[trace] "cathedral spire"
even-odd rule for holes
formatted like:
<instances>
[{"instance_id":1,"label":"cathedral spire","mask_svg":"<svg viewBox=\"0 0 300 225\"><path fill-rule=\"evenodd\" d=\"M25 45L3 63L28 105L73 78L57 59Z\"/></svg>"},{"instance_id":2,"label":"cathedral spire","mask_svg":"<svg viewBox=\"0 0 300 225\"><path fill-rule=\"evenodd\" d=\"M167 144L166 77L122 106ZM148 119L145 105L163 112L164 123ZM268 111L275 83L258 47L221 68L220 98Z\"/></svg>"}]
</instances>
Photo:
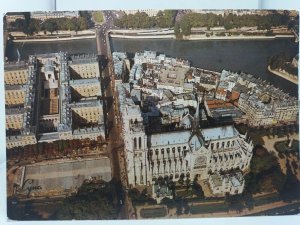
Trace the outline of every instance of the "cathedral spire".
<instances>
[{"instance_id":1,"label":"cathedral spire","mask_svg":"<svg viewBox=\"0 0 300 225\"><path fill-rule=\"evenodd\" d=\"M196 94L195 98L196 96L197 104L196 111L194 116L193 127L194 131L193 129L194 132L198 130L199 128L199 120L200 106L200 102L198 97Z\"/></svg>"}]
</instances>

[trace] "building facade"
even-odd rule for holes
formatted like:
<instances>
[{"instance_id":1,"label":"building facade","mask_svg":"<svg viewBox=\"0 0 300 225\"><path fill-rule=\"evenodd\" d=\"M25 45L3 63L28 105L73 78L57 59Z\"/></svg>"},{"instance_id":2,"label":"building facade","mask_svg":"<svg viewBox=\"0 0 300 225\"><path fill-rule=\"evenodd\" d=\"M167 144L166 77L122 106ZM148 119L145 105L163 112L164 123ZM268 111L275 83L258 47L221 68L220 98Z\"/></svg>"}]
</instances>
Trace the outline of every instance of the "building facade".
<instances>
[{"instance_id":1,"label":"building facade","mask_svg":"<svg viewBox=\"0 0 300 225\"><path fill-rule=\"evenodd\" d=\"M105 137L105 128L104 123L101 84L99 77L99 69L97 55L71 55L62 53L55 53L30 56L28 63L5 64L5 71L6 120L7 140L7 149L38 143L36 142L51 142L63 139L83 139L87 138L96 140L99 136L104 139Z\"/></svg>"},{"instance_id":2,"label":"building facade","mask_svg":"<svg viewBox=\"0 0 300 225\"><path fill-rule=\"evenodd\" d=\"M253 127L267 126L275 126L283 124L298 123L299 111L297 97L293 97L279 89L259 79L255 78L251 75L241 74L237 81L240 85L244 86L246 90L241 93L238 100L238 105L241 110L245 113L247 117L247 124Z\"/></svg>"},{"instance_id":3,"label":"building facade","mask_svg":"<svg viewBox=\"0 0 300 225\"><path fill-rule=\"evenodd\" d=\"M157 15L157 13L161 10L153 9L140 9L138 10L123 10L127 15L130 14L136 14L138 12L142 13L142 12L147 14L148 16L153 17Z\"/></svg>"},{"instance_id":4,"label":"building facade","mask_svg":"<svg viewBox=\"0 0 300 225\"><path fill-rule=\"evenodd\" d=\"M57 18L68 18L79 17L79 12L77 11L35 11L30 13L31 18L42 20Z\"/></svg>"}]
</instances>

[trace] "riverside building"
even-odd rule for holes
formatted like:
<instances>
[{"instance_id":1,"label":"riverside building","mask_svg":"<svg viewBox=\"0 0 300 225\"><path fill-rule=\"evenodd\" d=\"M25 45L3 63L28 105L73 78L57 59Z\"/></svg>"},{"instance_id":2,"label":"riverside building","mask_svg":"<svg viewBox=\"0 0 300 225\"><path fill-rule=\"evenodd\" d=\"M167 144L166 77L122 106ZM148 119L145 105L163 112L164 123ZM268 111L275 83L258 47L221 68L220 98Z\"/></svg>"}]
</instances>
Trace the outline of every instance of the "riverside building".
<instances>
[{"instance_id":1,"label":"riverside building","mask_svg":"<svg viewBox=\"0 0 300 225\"><path fill-rule=\"evenodd\" d=\"M136 14L138 12L142 13L143 12L147 14L147 15L151 17L155 17L159 11L160 10L154 9L140 9L138 10L123 10L127 15L130 14Z\"/></svg>"},{"instance_id":2,"label":"riverside building","mask_svg":"<svg viewBox=\"0 0 300 225\"><path fill-rule=\"evenodd\" d=\"M218 90L223 89L230 93L236 92L240 94L238 100L238 107L246 114L246 123L252 127L264 127L295 123L298 123L298 101L296 97L293 97L263 80L256 78L252 75L244 73L239 74L223 70L221 76Z\"/></svg>"},{"instance_id":3,"label":"riverside building","mask_svg":"<svg viewBox=\"0 0 300 225\"><path fill-rule=\"evenodd\" d=\"M30 17L35 19L44 20L54 18L68 18L79 17L79 12L77 11L35 11L30 13Z\"/></svg>"},{"instance_id":4,"label":"riverside building","mask_svg":"<svg viewBox=\"0 0 300 225\"><path fill-rule=\"evenodd\" d=\"M76 139L86 139L84 138L97 139L99 136L104 138L104 125L102 96L98 62L96 55L71 55L61 52L57 53L45 54L30 56L28 63L23 63L5 64L5 72L6 120L6 130L7 134L6 143L7 149L24 146L41 142L52 142L57 140Z\"/></svg>"}]
</instances>

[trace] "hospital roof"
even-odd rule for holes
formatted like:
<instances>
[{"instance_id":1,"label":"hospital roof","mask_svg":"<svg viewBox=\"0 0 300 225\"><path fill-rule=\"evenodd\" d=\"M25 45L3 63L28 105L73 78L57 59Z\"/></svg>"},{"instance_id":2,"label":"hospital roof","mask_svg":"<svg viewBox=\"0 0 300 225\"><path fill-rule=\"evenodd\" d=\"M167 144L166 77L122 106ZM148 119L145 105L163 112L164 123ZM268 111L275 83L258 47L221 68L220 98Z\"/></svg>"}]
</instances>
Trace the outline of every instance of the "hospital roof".
<instances>
[{"instance_id":1,"label":"hospital roof","mask_svg":"<svg viewBox=\"0 0 300 225\"><path fill-rule=\"evenodd\" d=\"M20 62L16 63L5 63L4 66L4 71L11 71L20 70L24 70L28 69L28 64L24 62Z\"/></svg>"},{"instance_id":2,"label":"hospital roof","mask_svg":"<svg viewBox=\"0 0 300 225\"><path fill-rule=\"evenodd\" d=\"M70 80L70 84L71 86L78 85L84 85L91 84L100 85L100 81L98 79L94 78L88 78L86 79L82 79Z\"/></svg>"}]
</instances>

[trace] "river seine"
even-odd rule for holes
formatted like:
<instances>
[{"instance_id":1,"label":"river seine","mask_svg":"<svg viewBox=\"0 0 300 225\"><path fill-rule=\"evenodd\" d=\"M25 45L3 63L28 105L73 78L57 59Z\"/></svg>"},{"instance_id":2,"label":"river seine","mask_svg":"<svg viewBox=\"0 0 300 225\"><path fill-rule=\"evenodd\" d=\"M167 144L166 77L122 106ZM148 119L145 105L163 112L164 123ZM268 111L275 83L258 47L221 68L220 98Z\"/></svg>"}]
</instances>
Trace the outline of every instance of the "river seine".
<instances>
[{"instance_id":1,"label":"river seine","mask_svg":"<svg viewBox=\"0 0 300 225\"><path fill-rule=\"evenodd\" d=\"M270 73L267 69L267 61L270 56L283 53L293 58L299 51L298 44L291 39L254 40L207 40L185 41L180 41L168 39L127 39L113 38L111 41L112 51L123 51L133 55L136 51L153 50L159 53L164 53L168 56L176 57L189 60L193 66L211 70L220 71L223 69L235 71L242 71L249 73L266 80L294 96L298 96L298 86L284 79ZM28 55L52 52L67 51L71 53L97 53L95 39L86 39L82 40L78 40L54 42L8 43L6 54L9 60L16 60L18 56L17 49L19 50L21 59L27 59Z\"/></svg>"}]
</instances>

